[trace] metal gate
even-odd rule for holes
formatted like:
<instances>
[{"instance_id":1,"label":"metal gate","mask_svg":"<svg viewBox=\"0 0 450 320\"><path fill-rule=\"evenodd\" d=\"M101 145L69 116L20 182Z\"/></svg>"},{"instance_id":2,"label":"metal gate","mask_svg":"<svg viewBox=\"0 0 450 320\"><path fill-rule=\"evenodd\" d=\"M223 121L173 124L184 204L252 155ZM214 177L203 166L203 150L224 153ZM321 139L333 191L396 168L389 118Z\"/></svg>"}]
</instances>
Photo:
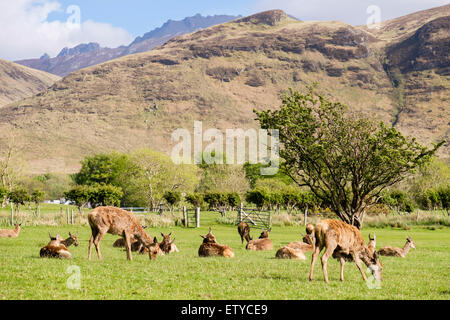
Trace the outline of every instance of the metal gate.
<instances>
[{"instance_id":1,"label":"metal gate","mask_svg":"<svg viewBox=\"0 0 450 320\"><path fill-rule=\"evenodd\" d=\"M245 208L241 207L238 212L238 219L237 223L244 221L250 225L254 228L263 229L269 229L271 226L271 211L264 211L257 209L249 208Z\"/></svg>"}]
</instances>

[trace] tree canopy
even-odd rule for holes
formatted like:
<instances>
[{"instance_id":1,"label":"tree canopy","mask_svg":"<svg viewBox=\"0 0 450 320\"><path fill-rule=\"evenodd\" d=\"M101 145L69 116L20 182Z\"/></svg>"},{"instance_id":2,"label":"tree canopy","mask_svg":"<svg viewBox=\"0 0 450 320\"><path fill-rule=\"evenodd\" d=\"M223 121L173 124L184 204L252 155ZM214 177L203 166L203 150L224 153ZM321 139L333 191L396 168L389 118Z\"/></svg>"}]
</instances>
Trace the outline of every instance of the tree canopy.
<instances>
[{"instance_id":1,"label":"tree canopy","mask_svg":"<svg viewBox=\"0 0 450 320\"><path fill-rule=\"evenodd\" d=\"M342 103L329 101L322 95L316 93L314 87L310 87L304 92L290 91L283 96L281 108L277 110L255 111L262 129L275 129L279 130L281 166L283 170L299 186L306 186L320 199L326 204L345 222L362 228L362 214L365 208L375 202L378 195L386 188L400 181L417 167L429 161L434 153L444 142L436 144L431 148L424 147L413 138L407 138L396 129L349 111Z\"/></svg>"}]
</instances>

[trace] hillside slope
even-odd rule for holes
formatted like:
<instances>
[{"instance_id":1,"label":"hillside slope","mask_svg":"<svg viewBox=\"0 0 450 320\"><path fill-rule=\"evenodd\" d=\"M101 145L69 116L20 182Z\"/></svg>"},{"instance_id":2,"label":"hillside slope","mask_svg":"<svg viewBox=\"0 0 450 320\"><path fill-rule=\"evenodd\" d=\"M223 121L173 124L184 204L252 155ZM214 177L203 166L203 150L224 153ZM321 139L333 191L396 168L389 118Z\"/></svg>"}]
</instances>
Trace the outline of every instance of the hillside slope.
<instances>
[{"instance_id":1,"label":"hillside slope","mask_svg":"<svg viewBox=\"0 0 450 320\"><path fill-rule=\"evenodd\" d=\"M288 88L301 89L315 81L320 82L319 91L352 107L398 127L406 135L414 134L424 144L448 137L448 76L441 65L432 61L447 57L430 56L425 49L415 51L417 60L426 61L420 71L401 68L402 58L411 52L408 37L390 42L379 38L362 27L356 27L340 22L303 22L292 19L280 10L272 10L174 38L162 46L147 52L128 56L75 72L55 84L46 92L0 109L0 129L8 128L29 145L28 151L29 165L36 172L54 171L78 168L80 159L90 153L113 150L126 151L144 146L170 153L172 147L171 134L176 128L186 128L192 132L193 120L202 120L204 130L211 127L220 129L257 127L252 109L279 108L279 95ZM433 32L429 33L426 25L421 25L413 32L429 37L431 46L448 46L446 23L433 22ZM448 143L442 152L448 155ZM435 33L442 36L433 41ZM427 121L417 121L421 117Z\"/></svg>"},{"instance_id":2,"label":"hillside slope","mask_svg":"<svg viewBox=\"0 0 450 320\"><path fill-rule=\"evenodd\" d=\"M47 89L49 87L55 82L60 79L60 77L37 70L29 68L4 60L0 59L0 107L17 100L32 96Z\"/></svg>"}]
</instances>

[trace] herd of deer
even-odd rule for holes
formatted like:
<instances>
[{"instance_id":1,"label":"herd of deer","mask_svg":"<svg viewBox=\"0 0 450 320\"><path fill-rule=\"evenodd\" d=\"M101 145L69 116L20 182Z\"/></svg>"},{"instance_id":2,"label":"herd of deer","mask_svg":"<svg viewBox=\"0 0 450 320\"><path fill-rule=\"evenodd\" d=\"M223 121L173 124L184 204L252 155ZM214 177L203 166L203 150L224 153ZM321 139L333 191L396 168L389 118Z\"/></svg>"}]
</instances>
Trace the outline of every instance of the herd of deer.
<instances>
[{"instance_id":1,"label":"herd of deer","mask_svg":"<svg viewBox=\"0 0 450 320\"><path fill-rule=\"evenodd\" d=\"M388 256L405 257L410 248L415 248L415 244L409 236L404 248L399 248L387 246L376 251L376 237L369 236L369 243L366 245L359 230L355 227L337 220L325 219L314 226L310 224L306 226L306 234L301 241L295 241L279 248L276 253L276 258L306 260L304 252L313 251L309 280L313 279L314 266L320 252L325 249L321 259L325 283L328 282L327 263L330 256L340 261L341 267L340 280L344 280L343 272L345 262L355 262L364 280L367 279L362 267L362 262L367 266L375 278L381 280L382 276L382 265L378 255ZM122 236L112 245L116 247L125 247L128 260L132 260L132 251L137 251L142 254L148 253L150 259L155 259L157 256L179 251L171 237L172 232L166 235L161 233L163 240L158 242L156 236L152 239L145 231L137 219L131 212L113 207L97 207L88 214L88 220L92 233L89 241L88 260L91 259L92 244L94 245L99 259L102 259L100 248L100 242L106 233ZM71 254L67 248L72 244L78 247L78 235L69 233L68 239L62 239L58 233L55 238L50 235L50 242L40 250L40 257L65 258L70 260ZM208 232L205 236L201 235L203 241L199 248L198 253L199 257L221 256L230 258L234 257L234 252L229 246L218 243L210 227ZM240 222L237 227L242 242L247 241L246 250L273 250L273 243L269 238L270 229L262 231L258 239L253 240L250 234L250 226L245 222ZM13 238L18 237L20 230L20 224L16 224L14 230L0 230L0 238Z\"/></svg>"}]
</instances>

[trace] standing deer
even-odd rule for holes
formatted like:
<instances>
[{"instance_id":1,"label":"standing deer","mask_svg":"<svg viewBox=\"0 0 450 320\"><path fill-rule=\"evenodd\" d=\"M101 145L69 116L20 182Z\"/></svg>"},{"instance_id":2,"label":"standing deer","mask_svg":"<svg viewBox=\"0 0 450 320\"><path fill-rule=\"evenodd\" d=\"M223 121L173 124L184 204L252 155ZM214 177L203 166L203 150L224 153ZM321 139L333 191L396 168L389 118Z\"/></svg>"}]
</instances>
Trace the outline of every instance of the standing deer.
<instances>
[{"instance_id":1,"label":"standing deer","mask_svg":"<svg viewBox=\"0 0 450 320\"><path fill-rule=\"evenodd\" d=\"M92 210L88 215L88 219L92 233L89 244L88 255L88 260L91 259L92 244L94 243L99 259L102 259L102 257L99 244L105 234L108 233L121 236L125 239L126 247L127 259L132 261L131 248L131 239L132 237L136 239L145 247L149 250L149 258L154 259L158 255L163 254L158 243L147 234L135 216L131 212L115 207L108 206L104 207L98 207Z\"/></svg>"},{"instance_id":2,"label":"standing deer","mask_svg":"<svg viewBox=\"0 0 450 320\"><path fill-rule=\"evenodd\" d=\"M221 256L230 258L234 258L234 252L229 246L218 244L215 237L212 233L211 227L209 227L209 233L204 236L201 235L203 242L199 248L198 253L200 257L217 256Z\"/></svg>"},{"instance_id":3,"label":"standing deer","mask_svg":"<svg viewBox=\"0 0 450 320\"><path fill-rule=\"evenodd\" d=\"M244 241L244 239L248 242L253 239L250 236L250 227L246 222L242 221L237 226L238 232L241 238L242 245Z\"/></svg>"},{"instance_id":4,"label":"standing deer","mask_svg":"<svg viewBox=\"0 0 450 320\"><path fill-rule=\"evenodd\" d=\"M323 272L325 282L328 283L327 262L330 256L340 261L341 269L340 280L344 282L344 265L346 261L351 262L355 262L364 280L368 280L362 268L361 261L369 268L375 278L381 281L382 277L382 266L380 261L376 252L371 253L364 241L360 232L356 227L337 220L326 219L321 221L315 226L313 236L315 240L314 245L314 251L312 258L309 280L313 281L313 275L314 265L320 253L324 247L326 249L321 258Z\"/></svg>"},{"instance_id":5,"label":"standing deer","mask_svg":"<svg viewBox=\"0 0 450 320\"><path fill-rule=\"evenodd\" d=\"M168 233L170 234L164 235L161 231L161 234L163 238L162 242L159 243L160 246L162 251L167 254L171 252L179 252L178 248L177 247L174 243L175 238L171 240L170 235L171 237L172 232Z\"/></svg>"},{"instance_id":6,"label":"standing deer","mask_svg":"<svg viewBox=\"0 0 450 320\"><path fill-rule=\"evenodd\" d=\"M271 227L267 230L262 230L259 239L249 241L246 247L247 250L255 250L259 251L268 250L272 250L273 246L272 241L268 238L269 236L269 232L271 231Z\"/></svg>"},{"instance_id":7,"label":"standing deer","mask_svg":"<svg viewBox=\"0 0 450 320\"><path fill-rule=\"evenodd\" d=\"M408 236L406 240L406 242L403 248L394 247L388 246L384 247L379 250L378 249L378 254L384 256L389 256L400 257L405 258L407 254L411 248L416 248L415 244L412 239Z\"/></svg>"},{"instance_id":8,"label":"standing deer","mask_svg":"<svg viewBox=\"0 0 450 320\"><path fill-rule=\"evenodd\" d=\"M20 232L21 226L21 224L15 224L15 229L0 229L0 238L14 238L18 237Z\"/></svg>"}]
</instances>

